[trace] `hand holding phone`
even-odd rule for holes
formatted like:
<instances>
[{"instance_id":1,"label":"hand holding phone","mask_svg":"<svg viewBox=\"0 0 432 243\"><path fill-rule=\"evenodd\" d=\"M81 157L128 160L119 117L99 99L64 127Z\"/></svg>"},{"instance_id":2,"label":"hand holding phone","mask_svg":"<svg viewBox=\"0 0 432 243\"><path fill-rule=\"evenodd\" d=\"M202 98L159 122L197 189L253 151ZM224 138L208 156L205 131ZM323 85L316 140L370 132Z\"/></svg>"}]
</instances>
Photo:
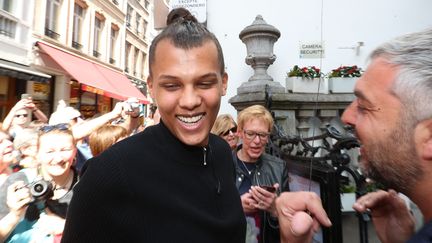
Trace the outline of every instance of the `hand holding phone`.
<instances>
[{"instance_id":1,"label":"hand holding phone","mask_svg":"<svg viewBox=\"0 0 432 243\"><path fill-rule=\"evenodd\" d=\"M26 93L24 93L21 95L21 99L26 99L31 98L31 95Z\"/></svg>"},{"instance_id":2,"label":"hand holding phone","mask_svg":"<svg viewBox=\"0 0 432 243\"><path fill-rule=\"evenodd\" d=\"M272 186L263 185L261 186L260 187L268 191L269 192L274 193L276 190L276 188Z\"/></svg>"}]
</instances>

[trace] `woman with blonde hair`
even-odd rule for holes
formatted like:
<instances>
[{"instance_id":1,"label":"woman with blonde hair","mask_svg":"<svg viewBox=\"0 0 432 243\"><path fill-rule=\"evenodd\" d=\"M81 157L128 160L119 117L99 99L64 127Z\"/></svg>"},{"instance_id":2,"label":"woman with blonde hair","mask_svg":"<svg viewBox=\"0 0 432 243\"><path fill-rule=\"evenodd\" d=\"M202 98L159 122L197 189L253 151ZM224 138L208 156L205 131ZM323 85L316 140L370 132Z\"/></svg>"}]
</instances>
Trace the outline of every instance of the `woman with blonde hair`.
<instances>
[{"instance_id":1,"label":"woman with blonde hair","mask_svg":"<svg viewBox=\"0 0 432 243\"><path fill-rule=\"evenodd\" d=\"M263 105L252 105L241 111L238 115L238 136L242 143L233 154L233 159L235 163L236 173L236 185L240 195L244 212L246 216L247 226L246 242L255 242L270 243L280 242L278 223L275 200L281 192L289 191L288 172L285 161L264 152L265 148L270 139L270 134L272 130L274 122L271 114Z\"/></svg>"},{"instance_id":2,"label":"woman with blonde hair","mask_svg":"<svg viewBox=\"0 0 432 243\"><path fill-rule=\"evenodd\" d=\"M231 115L227 114L222 114L217 117L217 118L211 130L211 133L221 137L228 142L232 150L235 150L237 146L238 141L237 130L237 125Z\"/></svg>"},{"instance_id":3,"label":"woman with blonde hair","mask_svg":"<svg viewBox=\"0 0 432 243\"><path fill-rule=\"evenodd\" d=\"M72 189L78 180L78 173L72 165L76 152L76 143L69 125L67 124L58 124L53 126L49 125L41 127L39 133L36 157L39 165L37 168L26 168L10 175L7 179L0 187L0 232L0 242L59 242L62 236L67 209L72 195Z\"/></svg>"}]
</instances>

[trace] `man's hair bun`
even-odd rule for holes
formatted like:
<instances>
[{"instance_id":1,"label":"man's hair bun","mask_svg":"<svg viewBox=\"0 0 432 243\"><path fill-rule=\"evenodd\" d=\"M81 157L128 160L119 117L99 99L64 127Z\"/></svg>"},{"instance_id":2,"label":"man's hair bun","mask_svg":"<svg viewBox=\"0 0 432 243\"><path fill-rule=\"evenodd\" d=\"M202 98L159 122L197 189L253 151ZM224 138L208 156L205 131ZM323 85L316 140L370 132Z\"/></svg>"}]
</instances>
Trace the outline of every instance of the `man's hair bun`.
<instances>
[{"instance_id":1,"label":"man's hair bun","mask_svg":"<svg viewBox=\"0 0 432 243\"><path fill-rule=\"evenodd\" d=\"M168 14L166 22L167 26L171 24L176 22L180 22L186 20L193 22L197 22L197 20L187 9L183 8L179 7L181 8L176 8L170 11L170 13Z\"/></svg>"}]
</instances>

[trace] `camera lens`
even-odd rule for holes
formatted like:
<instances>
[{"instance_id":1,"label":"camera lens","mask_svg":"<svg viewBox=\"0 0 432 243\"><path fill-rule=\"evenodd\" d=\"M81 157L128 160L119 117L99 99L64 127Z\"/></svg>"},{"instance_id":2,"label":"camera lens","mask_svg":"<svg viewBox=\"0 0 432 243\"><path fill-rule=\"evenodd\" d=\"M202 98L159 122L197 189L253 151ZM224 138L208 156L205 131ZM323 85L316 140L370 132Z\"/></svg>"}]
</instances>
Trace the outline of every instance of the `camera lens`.
<instances>
[{"instance_id":1,"label":"camera lens","mask_svg":"<svg viewBox=\"0 0 432 243\"><path fill-rule=\"evenodd\" d=\"M38 180L31 184L30 189L30 193L32 196L35 201L44 200L52 197L53 195L53 187L51 183L51 182L43 180Z\"/></svg>"},{"instance_id":2,"label":"camera lens","mask_svg":"<svg viewBox=\"0 0 432 243\"><path fill-rule=\"evenodd\" d=\"M38 193L39 193L43 192L44 188L44 186L40 184L36 184L34 187L34 191Z\"/></svg>"}]
</instances>

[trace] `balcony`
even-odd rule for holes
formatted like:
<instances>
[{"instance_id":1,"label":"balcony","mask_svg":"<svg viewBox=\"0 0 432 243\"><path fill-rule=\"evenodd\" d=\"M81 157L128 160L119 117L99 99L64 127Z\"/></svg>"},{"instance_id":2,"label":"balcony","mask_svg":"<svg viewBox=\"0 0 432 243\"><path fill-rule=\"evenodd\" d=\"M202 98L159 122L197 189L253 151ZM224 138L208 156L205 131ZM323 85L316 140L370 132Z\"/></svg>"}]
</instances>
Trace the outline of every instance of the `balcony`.
<instances>
[{"instance_id":1,"label":"balcony","mask_svg":"<svg viewBox=\"0 0 432 243\"><path fill-rule=\"evenodd\" d=\"M78 43L79 42L72 41L72 47L78 50L81 50L82 48L82 44Z\"/></svg>"},{"instance_id":2,"label":"balcony","mask_svg":"<svg viewBox=\"0 0 432 243\"><path fill-rule=\"evenodd\" d=\"M45 28L45 32L44 34L49 37L53 39L58 40L60 36L60 34L59 34L54 31L47 28Z\"/></svg>"}]
</instances>

